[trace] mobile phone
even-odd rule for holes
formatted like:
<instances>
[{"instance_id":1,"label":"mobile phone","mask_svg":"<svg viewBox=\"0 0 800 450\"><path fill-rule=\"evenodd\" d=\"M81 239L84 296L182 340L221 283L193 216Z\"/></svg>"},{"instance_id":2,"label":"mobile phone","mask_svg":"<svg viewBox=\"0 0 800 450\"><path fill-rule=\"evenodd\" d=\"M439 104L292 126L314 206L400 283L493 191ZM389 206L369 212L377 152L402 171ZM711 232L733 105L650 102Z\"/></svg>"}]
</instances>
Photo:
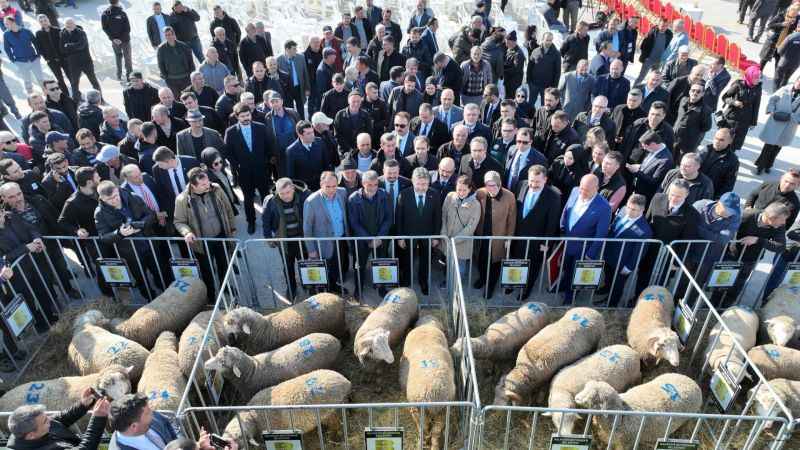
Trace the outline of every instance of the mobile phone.
<instances>
[{"instance_id":1,"label":"mobile phone","mask_svg":"<svg viewBox=\"0 0 800 450\"><path fill-rule=\"evenodd\" d=\"M210 437L211 444L216 448L219 449L224 449L224 448L229 446L230 444L228 441L221 436L217 434L211 434Z\"/></svg>"},{"instance_id":2,"label":"mobile phone","mask_svg":"<svg viewBox=\"0 0 800 450\"><path fill-rule=\"evenodd\" d=\"M97 389L93 387L91 387L92 394L96 399L100 399L105 397L108 398L107 392L103 389Z\"/></svg>"}]
</instances>

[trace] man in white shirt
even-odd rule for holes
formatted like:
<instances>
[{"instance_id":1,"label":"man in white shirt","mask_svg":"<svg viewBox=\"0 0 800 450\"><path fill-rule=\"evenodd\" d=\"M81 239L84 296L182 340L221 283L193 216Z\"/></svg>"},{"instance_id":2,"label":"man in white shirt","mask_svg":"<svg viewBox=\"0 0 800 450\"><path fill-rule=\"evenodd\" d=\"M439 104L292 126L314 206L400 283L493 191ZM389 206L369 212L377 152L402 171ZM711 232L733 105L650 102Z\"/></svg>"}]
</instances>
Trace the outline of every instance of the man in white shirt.
<instances>
[{"instance_id":1,"label":"man in white shirt","mask_svg":"<svg viewBox=\"0 0 800 450\"><path fill-rule=\"evenodd\" d=\"M112 403L110 417L112 427L114 431L108 449L131 450L163 450L167 444L178 437L175 431L167 418L150 408L147 398L144 394L138 393L134 394L126 394ZM170 392L165 389L157 394L161 396L180 395L180 392Z\"/></svg>"},{"instance_id":2,"label":"man in white shirt","mask_svg":"<svg viewBox=\"0 0 800 450\"><path fill-rule=\"evenodd\" d=\"M143 200L149 209L150 209L156 214L159 225L165 226L167 218L167 212L160 209L155 190L155 183L149 175L143 174L136 164L128 164L121 169L121 176L124 181L120 187L127 190ZM151 188L145 180L145 176L153 187Z\"/></svg>"}]
</instances>

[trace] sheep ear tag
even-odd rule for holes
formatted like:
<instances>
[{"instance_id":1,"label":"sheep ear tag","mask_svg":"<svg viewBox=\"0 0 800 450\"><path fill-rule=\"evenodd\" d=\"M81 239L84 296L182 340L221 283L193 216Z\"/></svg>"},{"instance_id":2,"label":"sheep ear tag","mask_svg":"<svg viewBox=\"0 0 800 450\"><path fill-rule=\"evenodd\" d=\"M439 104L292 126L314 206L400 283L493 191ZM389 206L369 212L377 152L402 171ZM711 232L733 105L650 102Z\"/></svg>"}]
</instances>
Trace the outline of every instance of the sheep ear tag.
<instances>
[{"instance_id":1,"label":"sheep ear tag","mask_svg":"<svg viewBox=\"0 0 800 450\"><path fill-rule=\"evenodd\" d=\"M234 374L237 378L241 378L241 372L238 366L234 365L232 369Z\"/></svg>"},{"instance_id":2,"label":"sheep ear tag","mask_svg":"<svg viewBox=\"0 0 800 450\"><path fill-rule=\"evenodd\" d=\"M249 325L250 324L243 324L242 327L242 331L247 335L251 335L251 329Z\"/></svg>"}]
</instances>

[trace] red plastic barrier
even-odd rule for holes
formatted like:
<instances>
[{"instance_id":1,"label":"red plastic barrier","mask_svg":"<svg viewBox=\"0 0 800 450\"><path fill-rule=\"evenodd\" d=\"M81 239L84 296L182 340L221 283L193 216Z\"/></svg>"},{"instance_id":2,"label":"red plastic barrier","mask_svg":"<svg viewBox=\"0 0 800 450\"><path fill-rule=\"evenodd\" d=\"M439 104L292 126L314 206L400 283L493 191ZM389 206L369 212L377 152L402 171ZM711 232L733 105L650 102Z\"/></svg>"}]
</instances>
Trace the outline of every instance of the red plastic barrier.
<instances>
[{"instance_id":1,"label":"red plastic barrier","mask_svg":"<svg viewBox=\"0 0 800 450\"><path fill-rule=\"evenodd\" d=\"M716 40L716 36L713 28L707 25L704 30L702 47L709 51L713 51Z\"/></svg>"},{"instance_id":2,"label":"red plastic barrier","mask_svg":"<svg viewBox=\"0 0 800 450\"><path fill-rule=\"evenodd\" d=\"M614 3L613 8L615 12L621 13L623 10L623 5L622 0L615 0Z\"/></svg>"},{"instance_id":3,"label":"red plastic barrier","mask_svg":"<svg viewBox=\"0 0 800 450\"><path fill-rule=\"evenodd\" d=\"M653 2L653 6L651 7L651 11L657 15L660 16L662 15L663 6L661 2L661 0L652 0Z\"/></svg>"},{"instance_id":4,"label":"red plastic barrier","mask_svg":"<svg viewBox=\"0 0 800 450\"><path fill-rule=\"evenodd\" d=\"M648 18L646 17L642 17L640 23L640 32L643 37L645 35L650 31L651 25Z\"/></svg>"},{"instance_id":5,"label":"red plastic barrier","mask_svg":"<svg viewBox=\"0 0 800 450\"><path fill-rule=\"evenodd\" d=\"M728 62L736 67L738 66L742 57L741 50L739 46L735 43L731 43L728 47L726 55L720 55L725 57Z\"/></svg>"},{"instance_id":6,"label":"red plastic barrier","mask_svg":"<svg viewBox=\"0 0 800 450\"><path fill-rule=\"evenodd\" d=\"M693 22L690 16L686 15L681 18L684 22L685 31L686 30L690 32L693 28Z\"/></svg>"},{"instance_id":7,"label":"red plastic barrier","mask_svg":"<svg viewBox=\"0 0 800 450\"><path fill-rule=\"evenodd\" d=\"M729 45L728 40L724 35L718 35L716 41L715 46L713 51L718 55L723 56L727 55L728 45Z\"/></svg>"},{"instance_id":8,"label":"red plastic barrier","mask_svg":"<svg viewBox=\"0 0 800 450\"><path fill-rule=\"evenodd\" d=\"M664 8L663 16L666 20L671 22L676 13L671 3L667 3Z\"/></svg>"},{"instance_id":9,"label":"red plastic barrier","mask_svg":"<svg viewBox=\"0 0 800 450\"><path fill-rule=\"evenodd\" d=\"M692 40L702 44L703 40L704 24L698 21L694 23L693 27L691 28L691 32L690 37Z\"/></svg>"}]
</instances>

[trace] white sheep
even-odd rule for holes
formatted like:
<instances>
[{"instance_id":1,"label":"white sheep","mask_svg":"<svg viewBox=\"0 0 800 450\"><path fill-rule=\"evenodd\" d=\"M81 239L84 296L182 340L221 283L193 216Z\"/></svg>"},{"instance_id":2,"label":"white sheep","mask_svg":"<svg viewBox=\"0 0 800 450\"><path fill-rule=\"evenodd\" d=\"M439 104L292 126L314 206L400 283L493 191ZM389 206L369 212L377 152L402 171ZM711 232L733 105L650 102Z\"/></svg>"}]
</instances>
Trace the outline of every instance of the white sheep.
<instances>
[{"instance_id":1,"label":"white sheep","mask_svg":"<svg viewBox=\"0 0 800 450\"><path fill-rule=\"evenodd\" d=\"M308 373L263 390L259 392L248 402L247 406L266 405L297 405L338 404L346 402L351 390L351 382L337 372L323 369ZM224 431L224 437L236 440L241 448L246 440L260 439L261 431L267 429L297 429L304 434L317 428L317 415L314 410L307 409L299 410L281 409L279 410L246 411L240 413L229 422ZM326 409L318 411L321 423L333 426L338 425L338 410Z\"/></svg>"},{"instance_id":2,"label":"white sheep","mask_svg":"<svg viewBox=\"0 0 800 450\"><path fill-rule=\"evenodd\" d=\"M748 356L753 363L759 370L767 380L779 378L797 379L800 374L800 350L798 350L773 344L768 344L754 347L748 351Z\"/></svg>"},{"instance_id":3,"label":"white sheep","mask_svg":"<svg viewBox=\"0 0 800 450\"><path fill-rule=\"evenodd\" d=\"M611 345L583 358L559 371L551 380L548 402L548 407L555 409L576 409L576 404L574 398L584 387L590 381L603 381L610 384L616 391L621 391L641 379L640 360L637 352L627 345ZM554 412L542 414L551 417L555 428L564 434L572 434L576 420L580 418L579 414Z\"/></svg>"},{"instance_id":4,"label":"white sheep","mask_svg":"<svg viewBox=\"0 0 800 450\"><path fill-rule=\"evenodd\" d=\"M800 412L800 381L778 378L768 381L769 385L783 404L795 418ZM756 397L755 408L756 415L764 417L769 417L771 412L778 415L782 415L782 409L778 406L775 397L766 386L762 386L756 391L756 386L750 390L749 394L750 398L755 393ZM766 421L766 427L772 426L772 421Z\"/></svg>"},{"instance_id":5,"label":"white sheep","mask_svg":"<svg viewBox=\"0 0 800 450\"><path fill-rule=\"evenodd\" d=\"M187 381L178 363L177 340L173 332L165 331L158 338L146 362L140 379L137 385L137 392L147 395L149 400L149 404L152 409L176 411L187 385Z\"/></svg>"},{"instance_id":6,"label":"white sheep","mask_svg":"<svg viewBox=\"0 0 800 450\"><path fill-rule=\"evenodd\" d=\"M394 356L391 348L399 344L411 323L418 317L418 300L415 292L408 288L397 288L388 292L380 304L366 319L355 335L354 342L354 353L363 367L369 361L383 361L389 364L394 363Z\"/></svg>"},{"instance_id":7,"label":"white sheep","mask_svg":"<svg viewBox=\"0 0 800 450\"><path fill-rule=\"evenodd\" d=\"M759 312L762 322L761 339L777 345L796 347L800 346L800 332L800 301L800 287L794 286L783 286L774 290L766 303Z\"/></svg>"},{"instance_id":8,"label":"white sheep","mask_svg":"<svg viewBox=\"0 0 800 450\"><path fill-rule=\"evenodd\" d=\"M545 327L525 344L518 354L515 367L498 381L495 391L495 404L507 404L509 400L515 405L521 405L536 387L545 383L561 368L576 361L595 349L605 328L603 316L597 311L591 308L579 307L568 310L561 319Z\"/></svg>"},{"instance_id":9,"label":"white sheep","mask_svg":"<svg viewBox=\"0 0 800 450\"><path fill-rule=\"evenodd\" d=\"M647 363L654 360L657 365L662 359L666 359L671 365L677 367L680 363L680 342L676 332L671 329L671 324L674 307L673 295L665 288L660 286L650 286L642 292L631 314L627 330L627 340L629 345L638 352L643 361Z\"/></svg>"},{"instance_id":10,"label":"white sheep","mask_svg":"<svg viewBox=\"0 0 800 450\"><path fill-rule=\"evenodd\" d=\"M44 404L48 410L64 410L71 407L80 400L83 392L88 387L94 387L97 391L102 390L113 399L119 398L131 391L131 383L129 375L133 369L132 367L125 368L114 364L106 367L101 372L80 376L71 376L25 383L13 388L0 397L0 411L12 411L18 407L27 404ZM7 421L1 420L0 424L5 427Z\"/></svg>"},{"instance_id":11,"label":"white sheep","mask_svg":"<svg viewBox=\"0 0 800 450\"><path fill-rule=\"evenodd\" d=\"M223 333L228 344L240 348L251 355L269 351L315 332L341 336L345 334L345 323L344 316L345 302L341 297L330 293L321 293L280 311L265 316L245 307L236 308L226 314L223 319Z\"/></svg>"},{"instance_id":12,"label":"white sheep","mask_svg":"<svg viewBox=\"0 0 800 450\"><path fill-rule=\"evenodd\" d=\"M195 278L176 280L161 294L147 304L139 308L127 319L117 324L112 329L115 333L137 342L147 348L151 348L160 334L164 331L170 331L176 334L181 333L191 321L207 305L206 287L202 280Z\"/></svg>"},{"instance_id":13,"label":"white sheep","mask_svg":"<svg viewBox=\"0 0 800 450\"><path fill-rule=\"evenodd\" d=\"M218 371L246 398L250 398L261 390L306 373L319 369L332 368L342 347L339 340L331 335L323 333L312 333L272 351L252 356L237 348L228 346L220 348L215 356L205 362L205 369Z\"/></svg>"},{"instance_id":14,"label":"white sheep","mask_svg":"<svg viewBox=\"0 0 800 450\"><path fill-rule=\"evenodd\" d=\"M528 302L516 310L505 315L490 325L482 335L470 339L473 357L477 359L506 360L513 359L519 350L526 342L543 328L550 323L550 309L545 303ZM460 356L462 352L462 338L459 338L452 347L453 353Z\"/></svg>"},{"instance_id":15,"label":"white sheep","mask_svg":"<svg viewBox=\"0 0 800 450\"><path fill-rule=\"evenodd\" d=\"M574 397L578 405L587 409L629 411L641 411L671 413L698 413L703 405L702 391L696 382L683 374L668 373L659 376L649 382L636 386L621 394L606 382L600 381L589 381L581 392ZM632 448L642 421L642 417L621 415L616 418L611 415L594 415L593 420L595 435L603 442L608 442L614 428L612 447L615 450L626 450ZM642 440L640 448L644 442L653 441L657 438L670 435L684 424L689 419L681 417L650 416L645 421L640 434Z\"/></svg>"},{"instance_id":16,"label":"white sheep","mask_svg":"<svg viewBox=\"0 0 800 450\"><path fill-rule=\"evenodd\" d=\"M453 401L456 397L455 376L453 363L443 325L433 316L427 315L420 318L405 339L399 370L399 380L401 388L406 394L406 400L412 403ZM445 418L446 408L429 408L425 410L424 423L420 423L420 414L416 407L410 411L417 428L430 440L430 450L437 450L441 448L442 435L445 428Z\"/></svg>"},{"instance_id":17,"label":"white sheep","mask_svg":"<svg viewBox=\"0 0 800 450\"><path fill-rule=\"evenodd\" d=\"M191 376L191 372L198 353L202 349L201 363L204 363L216 353L221 345L225 345L224 338L222 331L222 313L218 312L214 322L214 330L217 332L209 334L208 341L204 347L201 343L213 311L203 311L195 316L189 324L183 331L180 336L178 351L178 363L182 372L187 378ZM202 385L205 381L205 373L199 367L195 375L198 381Z\"/></svg>"},{"instance_id":18,"label":"white sheep","mask_svg":"<svg viewBox=\"0 0 800 450\"><path fill-rule=\"evenodd\" d=\"M730 330L730 333L724 332L721 324L717 323L710 332L708 338L708 344L705 354L711 370L715 370L727 360L727 368L734 374L739 374L745 365L744 355L734 349L733 339L736 339L743 348L745 352L751 349L756 343L756 336L759 325L759 319L757 314L749 308L738 306L734 306L724 311L721 318ZM712 348L716 340L716 346Z\"/></svg>"},{"instance_id":19,"label":"white sheep","mask_svg":"<svg viewBox=\"0 0 800 450\"><path fill-rule=\"evenodd\" d=\"M73 325L73 336L68 348L68 358L81 375L86 375L98 372L112 364L116 364L126 367L132 366L133 368L130 374L131 381L135 383L139 380L146 360L150 354L148 350L137 342L111 332L94 324L104 320L100 311L90 310L78 317Z\"/></svg>"}]
</instances>

